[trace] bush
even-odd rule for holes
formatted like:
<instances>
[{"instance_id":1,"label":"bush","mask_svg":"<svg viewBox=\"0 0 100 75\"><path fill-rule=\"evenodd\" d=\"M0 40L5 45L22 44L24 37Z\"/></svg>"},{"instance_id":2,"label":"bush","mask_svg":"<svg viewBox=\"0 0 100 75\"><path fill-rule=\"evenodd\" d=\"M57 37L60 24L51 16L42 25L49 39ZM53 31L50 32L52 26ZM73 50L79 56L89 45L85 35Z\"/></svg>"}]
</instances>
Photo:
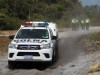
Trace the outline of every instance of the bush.
<instances>
[{"instance_id":1,"label":"bush","mask_svg":"<svg viewBox=\"0 0 100 75\"><path fill-rule=\"evenodd\" d=\"M41 14L33 13L30 17L30 21L34 21L32 20L39 21L44 20L44 18ZM29 16L27 16L27 20L29 20Z\"/></svg>"},{"instance_id":2,"label":"bush","mask_svg":"<svg viewBox=\"0 0 100 75\"><path fill-rule=\"evenodd\" d=\"M51 21L57 20L61 19L61 17L63 14L62 10L63 12L62 8L64 8L62 6L58 4L59 5L55 4L53 4L47 7L46 8L45 17Z\"/></svg>"},{"instance_id":3,"label":"bush","mask_svg":"<svg viewBox=\"0 0 100 75\"><path fill-rule=\"evenodd\" d=\"M8 16L6 14L0 13L0 18L6 18Z\"/></svg>"},{"instance_id":4,"label":"bush","mask_svg":"<svg viewBox=\"0 0 100 75\"><path fill-rule=\"evenodd\" d=\"M62 19L55 22L59 25L57 26L61 28L62 26L62 28L65 27L63 28L67 27L66 28L70 27L70 21Z\"/></svg>"},{"instance_id":5,"label":"bush","mask_svg":"<svg viewBox=\"0 0 100 75\"><path fill-rule=\"evenodd\" d=\"M19 28L22 21L16 18L0 18L0 30L15 30Z\"/></svg>"}]
</instances>

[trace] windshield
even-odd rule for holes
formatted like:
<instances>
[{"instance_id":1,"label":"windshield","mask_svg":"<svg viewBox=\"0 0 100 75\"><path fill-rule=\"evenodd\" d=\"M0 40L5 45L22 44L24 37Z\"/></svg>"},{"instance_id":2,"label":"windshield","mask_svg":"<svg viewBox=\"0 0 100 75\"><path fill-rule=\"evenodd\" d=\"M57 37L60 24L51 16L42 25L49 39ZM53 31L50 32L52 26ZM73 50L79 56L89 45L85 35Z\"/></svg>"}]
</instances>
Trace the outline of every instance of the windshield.
<instances>
[{"instance_id":1,"label":"windshield","mask_svg":"<svg viewBox=\"0 0 100 75\"><path fill-rule=\"evenodd\" d=\"M22 29L20 30L19 30L16 36L17 39L24 38L28 38L35 39L33 38L38 39L48 39L49 37L48 30L46 29Z\"/></svg>"}]
</instances>

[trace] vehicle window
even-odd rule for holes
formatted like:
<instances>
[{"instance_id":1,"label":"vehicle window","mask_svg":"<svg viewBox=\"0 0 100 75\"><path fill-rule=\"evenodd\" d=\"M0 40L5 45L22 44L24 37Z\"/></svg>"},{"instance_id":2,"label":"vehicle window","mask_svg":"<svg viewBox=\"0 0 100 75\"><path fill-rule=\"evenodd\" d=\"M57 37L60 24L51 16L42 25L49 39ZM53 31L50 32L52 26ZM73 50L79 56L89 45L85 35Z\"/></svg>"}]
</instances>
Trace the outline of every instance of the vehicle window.
<instances>
[{"instance_id":1,"label":"vehicle window","mask_svg":"<svg viewBox=\"0 0 100 75\"><path fill-rule=\"evenodd\" d=\"M49 29L50 31L50 35L53 36L53 33L51 29Z\"/></svg>"},{"instance_id":2,"label":"vehicle window","mask_svg":"<svg viewBox=\"0 0 100 75\"><path fill-rule=\"evenodd\" d=\"M48 39L49 37L48 30L46 29L23 29L19 30L19 31L16 36L17 39L22 38L29 38L42 39Z\"/></svg>"}]
</instances>

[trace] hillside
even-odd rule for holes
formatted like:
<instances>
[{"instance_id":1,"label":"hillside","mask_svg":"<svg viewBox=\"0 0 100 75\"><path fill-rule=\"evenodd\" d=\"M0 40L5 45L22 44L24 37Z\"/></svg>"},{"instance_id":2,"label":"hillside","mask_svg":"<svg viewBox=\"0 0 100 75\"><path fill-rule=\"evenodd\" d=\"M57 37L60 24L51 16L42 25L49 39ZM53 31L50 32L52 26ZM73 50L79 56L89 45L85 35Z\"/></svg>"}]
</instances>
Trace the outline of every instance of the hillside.
<instances>
[{"instance_id":1,"label":"hillside","mask_svg":"<svg viewBox=\"0 0 100 75\"><path fill-rule=\"evenodd\" d=\"M69 25L70 21L69 23L70 16L71 18L74 13L74 16L75 14L75 10L72 14L73 10L74 10L82 6L81 5L78 1L79 0L0 0L0 29L6 29L4 30L13 29L18 29L21 22L28 20L31 21L35 20L33 21L50 21L57 22L60 26L61 24L65 26L65 25Z\"/></svg>"}]
</instances>

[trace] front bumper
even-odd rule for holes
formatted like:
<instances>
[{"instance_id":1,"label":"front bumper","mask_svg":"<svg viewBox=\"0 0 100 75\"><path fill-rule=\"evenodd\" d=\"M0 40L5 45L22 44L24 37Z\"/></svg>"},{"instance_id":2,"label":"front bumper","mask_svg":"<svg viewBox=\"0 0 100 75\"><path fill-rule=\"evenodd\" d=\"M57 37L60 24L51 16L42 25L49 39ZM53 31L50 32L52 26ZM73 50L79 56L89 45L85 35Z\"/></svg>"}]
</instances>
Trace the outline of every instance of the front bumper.
<instances>
[{"instance_id":1,"label":"front bumper","mask_svg":"<svg viewBox=\"0 0 100 75\"><path fill-rule=\"evenodd\" d=\"M52 48L48 49L34 50L24 50L10 49L9 47L8 52L8 61L40 61L38 62L45 61L43 62L47 61L45 62L52 61L53 48L52 50Z\"/></svg>"}]
</instances>

